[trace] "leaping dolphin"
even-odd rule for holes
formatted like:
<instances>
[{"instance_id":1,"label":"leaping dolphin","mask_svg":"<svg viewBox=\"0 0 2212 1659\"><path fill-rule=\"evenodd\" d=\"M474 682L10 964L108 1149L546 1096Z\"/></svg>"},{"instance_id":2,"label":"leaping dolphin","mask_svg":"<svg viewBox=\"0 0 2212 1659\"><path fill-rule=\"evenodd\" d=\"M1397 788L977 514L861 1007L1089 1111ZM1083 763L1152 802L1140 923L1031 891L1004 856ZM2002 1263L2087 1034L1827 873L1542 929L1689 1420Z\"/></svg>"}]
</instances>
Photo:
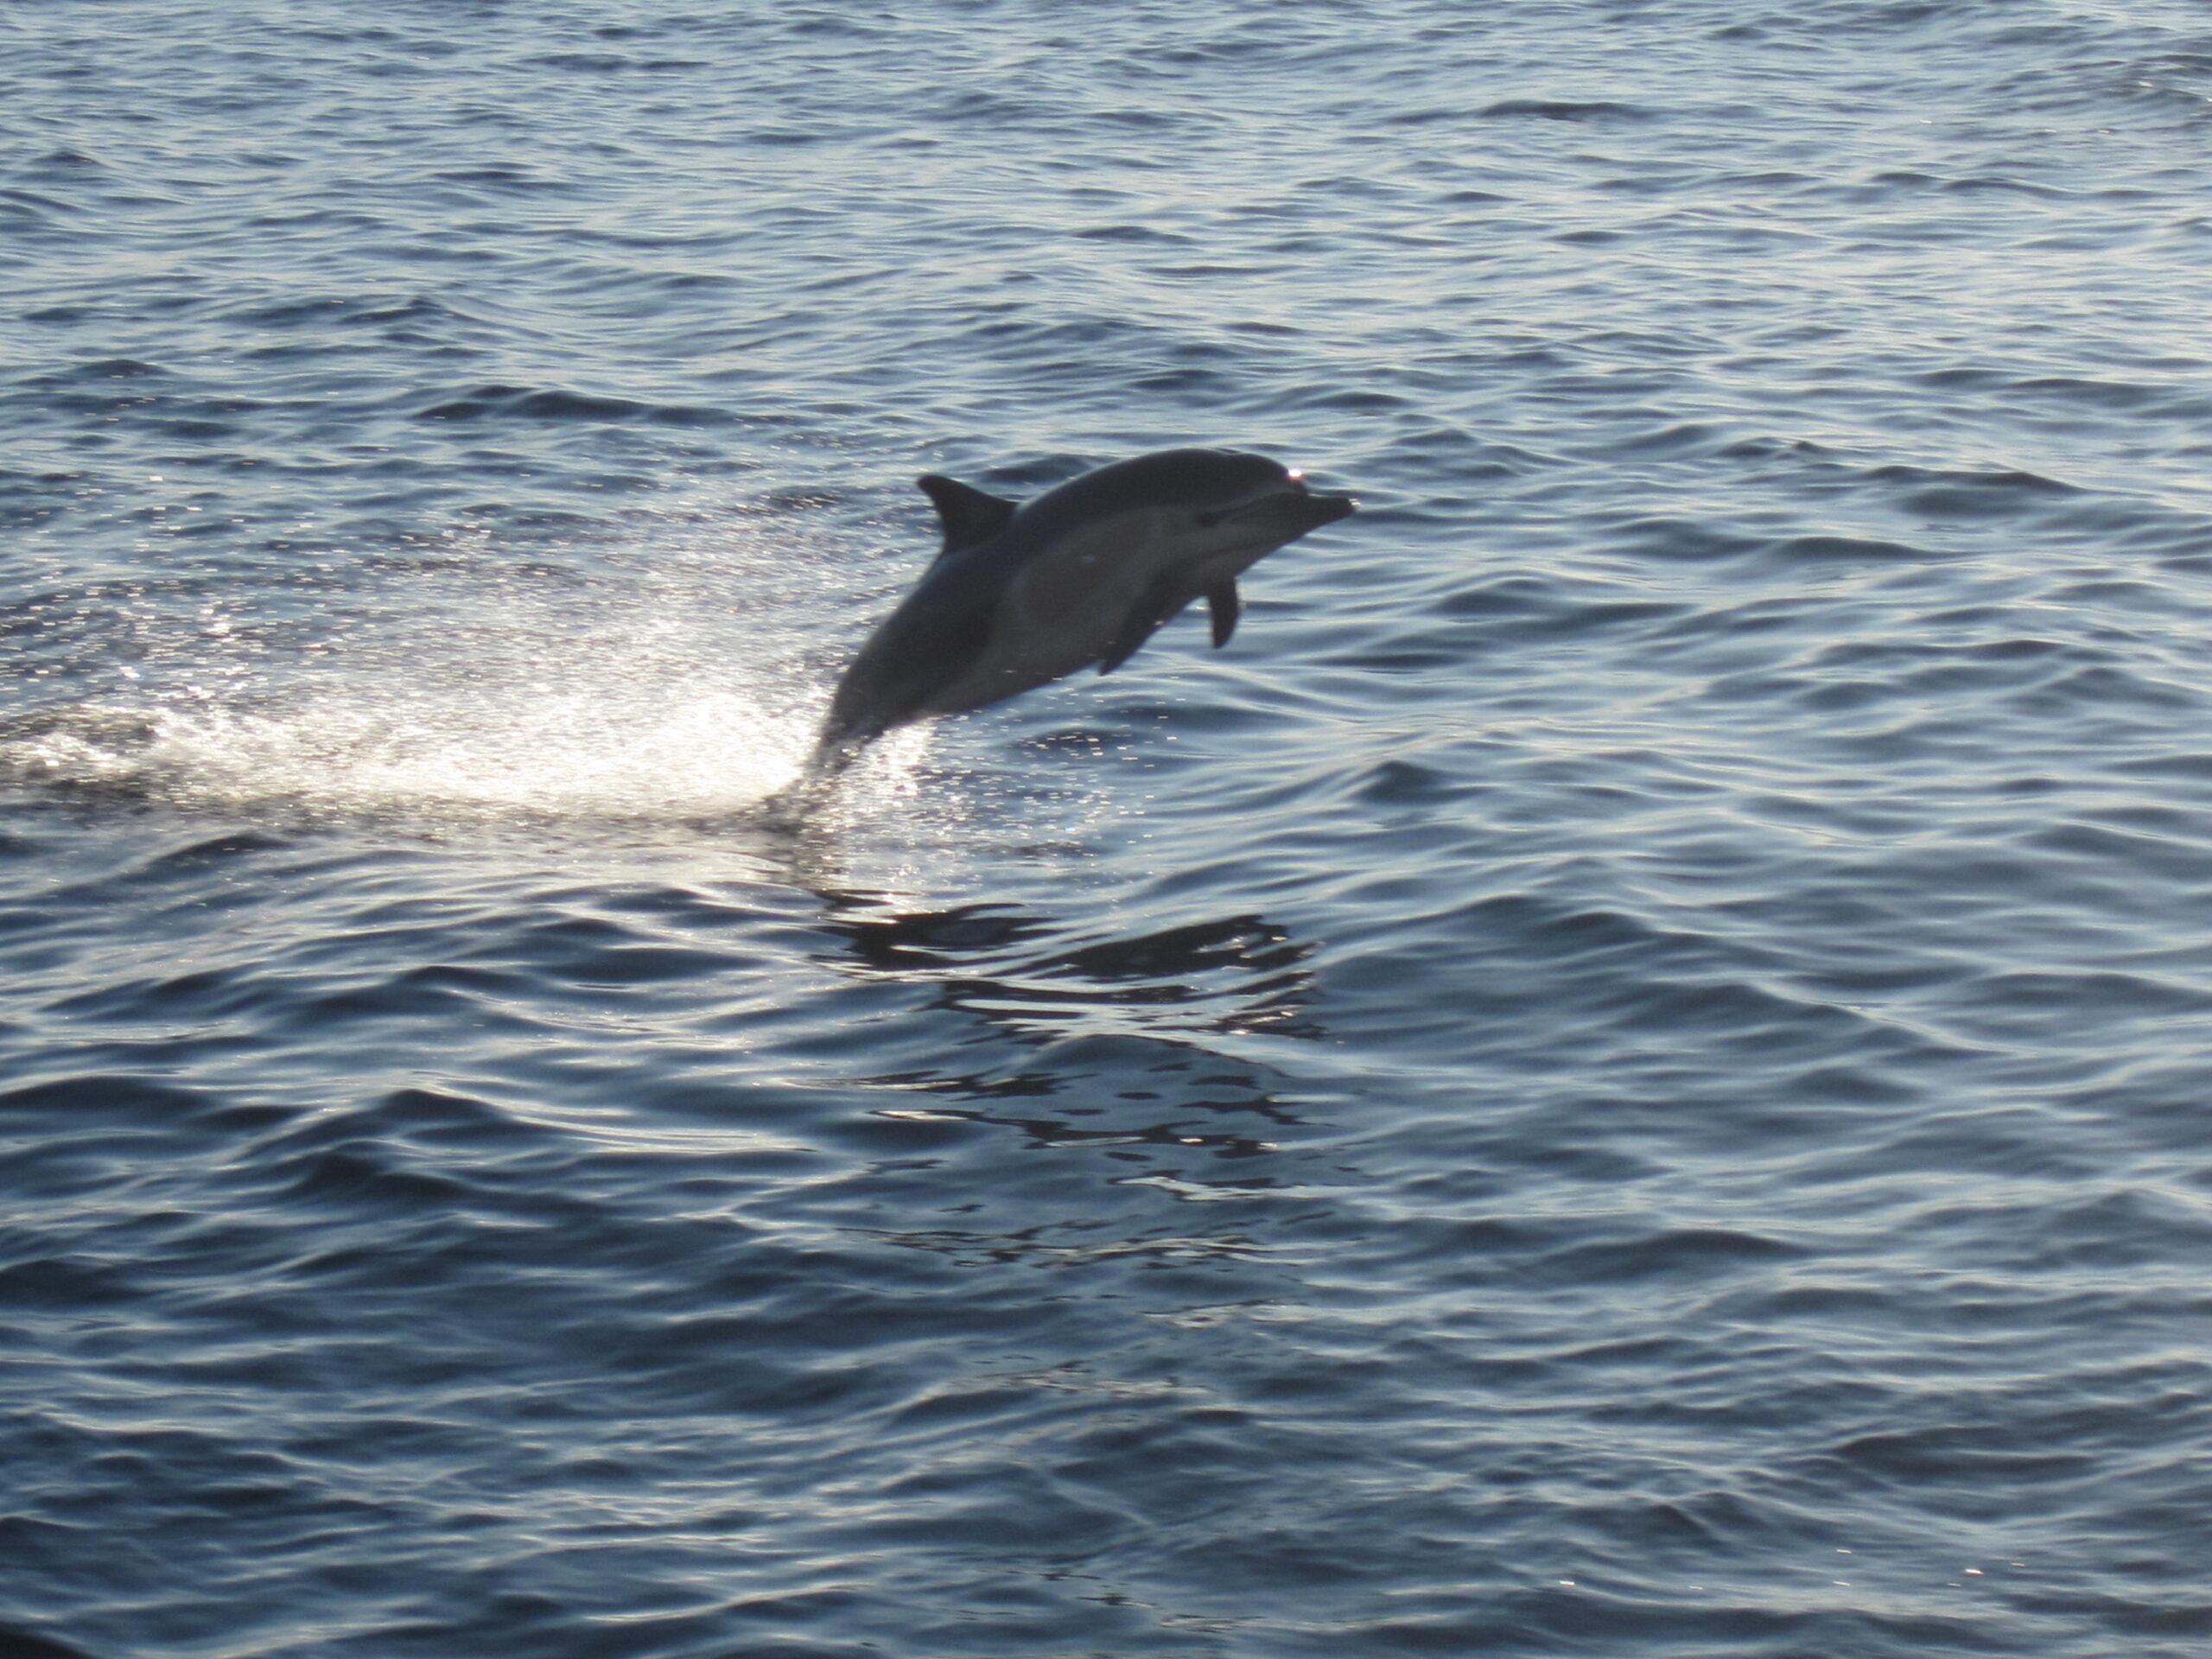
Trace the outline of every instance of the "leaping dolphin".
<instances>
[{"instance_id":1,"label":"leaping dolphin","mask_svg":"<svg viewBox=\"0 0 2212 1659\"><path fill-rule=\"evenodd\" d=\"M862 645L837 685L807 776L834 777L868 743L901 724L981 708L1096 664L1103 675L1123 664L1154 632L1202 594L1209 601L1216 647L1230 639L1241 610L1236 577L1265 555L1356 510L1351 497L1313 493L1299 474L1261 455L1188 448L1110 464L1020 505L939 475L918 480L941 517L944 545L919 582Z\"/></svg>"}]
</instances>

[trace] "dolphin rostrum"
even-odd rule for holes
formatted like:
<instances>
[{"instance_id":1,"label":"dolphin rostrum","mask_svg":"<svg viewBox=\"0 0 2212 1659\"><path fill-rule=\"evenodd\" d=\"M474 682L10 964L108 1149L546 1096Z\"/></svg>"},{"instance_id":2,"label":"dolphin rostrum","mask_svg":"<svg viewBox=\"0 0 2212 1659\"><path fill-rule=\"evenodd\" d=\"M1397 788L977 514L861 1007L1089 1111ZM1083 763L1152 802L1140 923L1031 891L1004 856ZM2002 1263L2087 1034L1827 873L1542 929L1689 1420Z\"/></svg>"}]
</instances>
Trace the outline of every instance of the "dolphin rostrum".
<instances>
[{"instance_id":1,"label":"dolphin rostrum","mask_svg":"<svg viewBox=\"0 0 2212 1659\"><path fill-rule=\"evenodd\" d=\"M918 584L862 645L837 686L808 773L832 777L876 737L915 720L973 710L1096 664L1103 675L1123 664L1154 631L1203 594L1211 607L1214 645L1229 640L1241 610L1236 577L1268 553L1356 510L1351 497L1313 493L1298 473L1255 454L1192 448L1161 452L1096 469L1020 505L940 475L917 480L939 512L944 546Z\"/></svg>"}]
</instances>

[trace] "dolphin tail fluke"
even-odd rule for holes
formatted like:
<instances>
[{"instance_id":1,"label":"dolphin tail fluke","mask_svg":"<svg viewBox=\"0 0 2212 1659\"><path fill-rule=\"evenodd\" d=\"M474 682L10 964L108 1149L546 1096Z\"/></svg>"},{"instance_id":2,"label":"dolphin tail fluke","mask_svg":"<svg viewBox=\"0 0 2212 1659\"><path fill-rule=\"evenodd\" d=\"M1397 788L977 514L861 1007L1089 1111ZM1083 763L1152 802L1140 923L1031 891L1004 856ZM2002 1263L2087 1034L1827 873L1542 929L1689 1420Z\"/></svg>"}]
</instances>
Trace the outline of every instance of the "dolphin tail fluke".
<instances>
[{"instance_id":1,"label":"dolphin tail fluke","mask_svg":"<svg viewBox=\"0 0 2212 1659\"><path fill-rule=\"evenodd\" d=\"M802 770L798 787L812 791L831 784L854 766L867 747L882 734L880 728L863 727L824 732Z\"/></svg>"},{"instance_id":2,"label":"dolphin tail fluke","mask_svg":"<svg viewBox=\"0 0 2212 1659\"><path fill-rule=\"evenodd\" d=\"M1211 614L1212 645L1217 649L1226 645L1234 632L1241 611L1241 601L1234 578L1230 577L1209 588L1206 594Z\"/></svg>"},{"instance_id":3,"label":"dolphin tail fluke","mask_svg":"<svg viewBox=\"0 0 2212 1659\"><path fill-rule=\"evenodd\" d=\"M798 830L828 797L844 773L851 768L876 734L830 735L825 732L794 781L761 800L754 811L771 829Z\"/></svg>"}]
</instances>

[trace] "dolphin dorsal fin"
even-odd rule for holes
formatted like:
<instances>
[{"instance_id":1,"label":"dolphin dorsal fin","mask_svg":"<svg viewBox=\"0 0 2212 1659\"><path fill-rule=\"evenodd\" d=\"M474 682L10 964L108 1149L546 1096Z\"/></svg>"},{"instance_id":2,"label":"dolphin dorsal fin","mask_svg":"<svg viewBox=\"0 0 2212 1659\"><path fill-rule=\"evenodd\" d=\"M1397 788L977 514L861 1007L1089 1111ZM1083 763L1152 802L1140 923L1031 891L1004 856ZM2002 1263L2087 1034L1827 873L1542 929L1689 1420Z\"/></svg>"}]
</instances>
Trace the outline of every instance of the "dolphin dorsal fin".
<instances>
[{"instance_id":1,"label":"dolphin dorsal fin","mask_svg":"<svg viewBox=\"0 0 2212 1659\"><path fill-rule=\"evenodd\" d=\"M939 556L991 539L1002 531L1016 512L1018 505L944 476L931 474L918 478L917 484L935 505L941 521L944 540Z\"/></svg>"}]
</instances>

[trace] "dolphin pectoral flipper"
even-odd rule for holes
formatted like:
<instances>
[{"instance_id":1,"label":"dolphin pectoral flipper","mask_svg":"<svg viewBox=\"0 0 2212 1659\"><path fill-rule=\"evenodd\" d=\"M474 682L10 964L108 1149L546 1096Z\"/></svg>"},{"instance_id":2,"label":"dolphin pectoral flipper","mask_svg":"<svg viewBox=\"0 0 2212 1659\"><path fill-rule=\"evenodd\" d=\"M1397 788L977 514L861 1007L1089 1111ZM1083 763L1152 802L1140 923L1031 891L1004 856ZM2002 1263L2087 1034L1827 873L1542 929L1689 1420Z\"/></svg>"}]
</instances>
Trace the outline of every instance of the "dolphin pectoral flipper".
<instances>
[{"instance_id":1,"label":"dolphin pectoral flipper","mask_svg":"<svg viewBox=\"0 0 2212 1659\"><path fill-rule=\"evenodd\" d=\"M944 476L931 474L917 479L917 486L928 496L938 512L944 535L944 545L938 557L991 539L1004 530L1017 509L1017 505Z\"/></svg>"},{"instance_id":2,"label":"dolphin pectoral flipper","mask_svg":"<svg viewBox=\"0 0 2212 1659\"><path fill-rule=\"evenodd\" d=\"M1217 649L1225 645L1232 636L1241 611L1241 601L1234 577L1230 577L1210 588L1206 593L1211 615L1212 643Z\"/></svg>"},{"instance_id":3,"label":"dolphin pectoral flipper","mask_svg":"<svg viewBox=\"0 0 2212 1659\"><path fill-rule=\"evenodd\" d=\"M1158 628L1184 608L1193 595L1182 587L1176 573L1164 572L1152 582L1125 618L1099 664L1098 673L1108 674L1128 660Z\"/></svg>"}]
</instances>

